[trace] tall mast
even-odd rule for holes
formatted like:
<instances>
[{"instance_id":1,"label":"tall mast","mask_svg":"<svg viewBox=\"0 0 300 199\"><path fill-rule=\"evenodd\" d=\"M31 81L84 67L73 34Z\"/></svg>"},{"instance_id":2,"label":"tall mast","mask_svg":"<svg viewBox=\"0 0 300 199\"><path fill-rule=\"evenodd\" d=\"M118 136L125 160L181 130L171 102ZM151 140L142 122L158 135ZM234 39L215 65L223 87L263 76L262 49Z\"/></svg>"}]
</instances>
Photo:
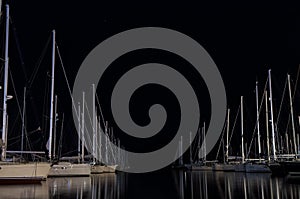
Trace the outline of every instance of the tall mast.
<instances>
[{"instance_id":1,"label":"tall mast","mask_svg":"<svg viewBox=\"0 0 300 199\"><path fill-rule=\"evenodd\" d=\"M93 134L93 147L92 151L93 155L93 162L95 165L96 155L96 120L95 105L95 84L92 84L92 104L93 110L92 110L93 115L92 122L93 128L92 126Z\"/></svg>"},{"instance_id":2,"label":"tall mast","mask_svg":"<svg viewBox=\"0 0 300 199\"><path fill-rule=\"evenodd\" d=\"M95 144L96 142L95 150L95 162L98 162L99 158L98 160L99 153L98 155L98 145L99 147L98 138L98 134L99 136L98 132L98 128L97 117L97 112L95 108L96 113L95 111Z\"/></svg>"},{"instance_id":3,"label":"tall mast","mask_svg":"<svg viewBox=\"0 0 300 199\"><path fill-rule=\"evenodd\" d=\"M183 159L182 154L183 156L182 151L182 144L183 138L181 135L179 142L179 157L180 155L179 160L179 165L183 165Z\"/></svg>"},{"instance_id":4,"label":"tall mast","mask_svg":"<svg viewBox=\"0 0 300 199\"><path fill-rule=\"evenodd\" d=\"M201 130L199 127L198 132L198 148L197 146L198 150L198 163L200 163L201 152L200 148L201 150L200 146L201 136Z\"/></svg>"},{"instance_id":5,"label":"tall mast","mask_svg":"<svg viewBox=\"0 0 300 199\"><path fill-rule=\"evenodd\" d=\"M55 158L56 154L56 136L57 132L56 134L57 130L56 132L57 124L57 95L55 95L54 111L54 118L53 133L53 152L52 157Z\"/></svg>"},{"instance_id":6,"label":"tall mast","mask_svg":"<svg viewBox=\"0 0 300 199\"><path fill-rule=\"evenodd\" d=\"M55 30L53 30L52 33L52 66L51 83L51 87L50 110L50 122L49 127L50 125L49 132L49 156L50 162L52 159L52 144L53 126L53 115L54 97L54 90L55 66Z\"/></svg>"},{"instance_id":7,"label":"tall mast","mask_svg":"<svg viewBox=\"0 0 300 199\"><path fill-rule=\"evenodd\" d=\"M83 92L82 107L82 115L81 119L82 123L81 128L81 161L84 162L84 148L85 136L84 138L85 125L84 121L85 111L84 112L85 108L85 92Z\"/></svg>"},{"instance_id":8,"label":"tall mast","mask_svg":"<svg viewBox=\"0 0 300 199\"><path fill-rule=\"evenodd\" d=\"M6 23L5 42L5 55L4 62L5 60L4 77L4 83L3 88L4 86L3 101L3 112L2 131L2 139L3 143L2 148L2 160L4 160L6 159L6 155L7 143L6 144L7 136L7 94L8 76L8 72L9 62L8 53L9 35L9 5L6 5Z\"/></svg>"},{"instance_id":9,"label":"tall mast","mask_svg":"<svg viewBox=\"0 0 300 199\"><path fill-rule=\"evenodd\" d=\"M190 143L190 151L189 149L190 155L190 163L192 166L193 161L192 158L193 160L192 155L192 132L190 132L190 141L189 139Z\"/></svg>"},{"instance_id":10,"label":"tall mast","mask_svg":"<svg viewBox=\"0 0 300 199\"><path fill-rule=\"evenodd\" d=\"M204 121L203 132L203 138L204 152L204 156L203 159L205 165L206 163L206 154L207 156L206 151L206 135L205 137L206 129L205 123Z\"/></svg>"},{"instance_id":11,"label":"tall mast","mask_svg":"<svg viewBox=\"0 0 300 199\"><path fill-rule=\"evenodd\" d=\"M107 166L108 164L108 135L109 137L108 132L109 134L108 129L108 123L106 120L105 133L105 162Z\"/></svg>"},{"instance_id":12,"label":"tall mast","mask_svg":"<svg viewBox=\"0 0 300 199\"><path fill-rule=\"evenodd\" d=\"M276 154L275 141L275 132L274 121L273 110L273 106L272 89L271 74L271 70L270 68L268 72L269 80L269 91L270 99L269 97L270 103L271 119L271 124L272 138L272 142L273 156L273 160L276 160L277 158Z\"/></svg>"},{"instance_id":13,"label":"tall mast","mask_svg":"<svg viewBox=\"0 0 300 199\"><path fill-rule=\"evenodd\" d=\"M269 92L265 91L265 101L266 117L266 128L267 144L267 154L268 162L270 162L270 146L269 142L270 144L269 137L269 119L268 114L269 116L268 109L268 93Z\"/></svg>"},{"instance_id":14,"label":"tall mast","mask_svg":"<svg viewBox=\"0 0 300 199\"><path fill-rule=\"evenodd\" d=\"M228 163L229 151L229 128L230 130L229 126L230 128L229 124L230 120L229 118L230 114L230 109L228 109L227 114L227 128L226 143L226 147L225 158L225 162Z\"/></svg>"},{"instance_id":15,"label":"tall mast","mask_svg":"<svg viewBox=\"0 0 300 199\"><path fill-rule=\"evenodd\" d=\"M78 102L78 146L77 150L78 158L78 164L80 161L80 152L81 136L81 119L80 114L81 116L80 102Z\"/></svg>"},{"instance_id":16,"label":"tall mast","mask_svg":"<svg viewBox=\"0 0 300 199\"><path fill-rule=\"evenodd\" d=\"M261 149L260 134L260 130L259 115L259 104L258 89L258 81L256 81L256 104L257 120L257 131L258 143L258 147L259 161L261 161Z\"/></svg>"},{"instance_id":17,"label":"tall mast","mask_svg":"<svg viewBox=\"0 0 300 199\"><path fill-rule=\"evenodd\" d=\"M243 96L241 96L241 142L243 143L241 143L242 159L242 163L246 162L245 161L244 148L244 137L243 139L244 133L244 129L243 114Z\"/></svg>"},{"instance_id":18,"label":"tall mast","mask_svg":"<svg viewBox=\"0 0 300 199\"><path fill-rule=\"evenodd\" d=\"M101 119L99 115L98 120L98 129L99 133L98 136L99 134L99 139L98 144L99 142L98 147L99 147L98 152L98 156L96 156L100 159L98 159L100 163L102 160L102 147L101 149L102 145L102 140L101 136L102 138L101 134L102 135L101 131L101 127L100 120Z\"/></svg>"},{"instance_id":19,"label":"tall mast","mask_svg":"<svg viewBox=\"0 0 300 199\"><path fill-rule=\"evenodd\" d=\"M117 165L121 165L121 150L120 139L117 140L118 146L118 160ZM121 168L122 168L122 167L121 166Z\"/></svg>"},{"instance_id":20,"label":"tall mast","mask_svg":"<svg viewBox=\"0 0 300 199\"><path fill-rule=\"evenodd\" d=\"M294 118L293 107L293 103L291 88L290 80L290 76L289 74L287 75L288 79L288 85L289 91L290 107L290 112L291 116L292 128L293 138L293 142L295 154L296 156L298 151L297 149L296 136L295 129Z\"/></svg>"}]
</instances>

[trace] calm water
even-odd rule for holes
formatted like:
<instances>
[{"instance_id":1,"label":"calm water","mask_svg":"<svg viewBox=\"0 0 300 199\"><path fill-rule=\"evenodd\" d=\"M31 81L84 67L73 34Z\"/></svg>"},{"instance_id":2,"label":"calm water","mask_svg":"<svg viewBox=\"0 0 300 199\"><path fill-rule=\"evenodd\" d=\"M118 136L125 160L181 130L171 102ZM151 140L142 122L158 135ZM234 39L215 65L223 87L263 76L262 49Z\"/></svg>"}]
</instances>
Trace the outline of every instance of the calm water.
<instances>
[{"instance_id":1,"label":"calm water","mask_svg":"<svg viewBox=\"0 0 300 199\"><path fill-rule=\"evenodd\" d=\"M288 198L300 199L300 184L295 184L287 183L285 178L275 178L270 176L270 174L254 174L234 173L212 172L190 172L168 171L161 171L148 174L126 174L122 173L116 174L104 174L94 175L90 177L68 178L49 178L40 185L14 185L0 186L0 198L78 198L78 199L85 198L91 199L100 198L170 198L203 199L222 198L226 199L261 198L281 199Z\"/></svg>"}]
</instances>

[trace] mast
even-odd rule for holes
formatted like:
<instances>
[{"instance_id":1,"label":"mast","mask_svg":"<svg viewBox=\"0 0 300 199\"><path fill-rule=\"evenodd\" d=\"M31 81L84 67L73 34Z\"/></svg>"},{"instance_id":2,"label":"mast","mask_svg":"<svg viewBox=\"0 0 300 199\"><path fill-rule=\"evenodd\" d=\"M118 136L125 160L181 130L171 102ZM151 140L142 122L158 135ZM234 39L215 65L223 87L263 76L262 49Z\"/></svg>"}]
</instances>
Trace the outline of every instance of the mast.
<instances>
[{"instance_id":1,"label":"mast","mask_svg":"<svg viewBox=\"0 0 300 199\"><path fill-rule=\"evenodd\" d=\"M100 119L101 119L99 115L98 120L98 124L99 138L99 143L98 148L99 146L98 155L97 157L100 159L98 159L100 163L102 160L102 141L101 136L102 138L101 128Z\"/></svg>"},{"instance_id":2,"label":"mast","mask_svg":"<svg viewBox=\"0 0 300 199\"><path fill-rule=\"evenodd\" d=\"M4 62L5 60L4 73L4 78L3 101L3 112L2 131L2 143L3 141L2 150L2 156L1 154L2 160L5 160L6 159L6 155L7 143L6 144L7 136L7 94L8 76L8 72L9 62L8 53L9 35L9 5L6 5L6 21L5 40L5 55Z\"/></svg>"},{"instance_id":3,"label":"mast","mask_svg":"<svg viewBox=\"0 0 300 199\"><path fill-rule=\"evenodd\" d=\"M244 130L243 115L243 96L241 96L241 142L243 143L241 143L242 159L242 163L246 162L245 161L244 148L244 137L243 139L244 134Z\"/></svg>"},{"instance_id":4,"label":"mast","mask_svg":"<svg viewBox=\"0 0 300 199\"><path fill-rule=\"evenodd\" d=\"M260 130L259 115L259 104L258 89L258 81L256 81L256 104L257 120L257 132L258 142L258 146L259 162L261 162L261 149L260 134Z\"/></svg>"},{"instance_id":5,"label":"mast","mask_svg":"<svg viewBox=\"0 0 300 199\"><path fill-rule=\"evenodd\" d=\"M290 76L289 74L287 75L288 79L288 85L289 91L290 107L290 112L291 116L292 128L293 138L293 142L295 154L296 156L298 152L297 147L296 138L295 127L294 120L293 105L293 101L291 91Z\"/></svg>"},{"instance_id":6,"label":"mast","mask_svg":"<svg viewBox=\"0 0 300 199\"><path fill-rule=\"evenodd\" d=\"M92 84L92 104L93 110L92 115L93 113L92 118L93 116L92 121L93 128L92 126L93 134L93 147L92 151L93 157L93 164L95 164L96 160L95 155L96 157L96 120L95 105L95 84Z\"/></svg>"},{"instance_id":7,"label":"mast","mask_svg":"<svg viewBox=\"0 0 300 199\"><path fill-rule=\"evenodd\" d=\"M54 97L54 87L55 63L55 30L53 30L52 33L52 67L51 84L51 94L50 103L51 101L50 108L50 122L49 127L50 125L49 132L49 156L50 162L52 159L52 144L53 126L53 115Z\"/></svg>"},{"instance_id":8,"label":"mast","mask_svg":"<svg viewBox=\"0 0 300 199\"><path fill-rule=\"evenodd\" d=\"M179 143L179 157L180 155L179 160L179 165L183 165L183 159L182 154L183 156L182 151L182 144L183 138L181 135Z\"/></svg>"},{"instance_id":9,"label":"mast","mask_svg":"<svg viewBox=\"0 0 300 199\"><path fill-rule=\"evenodd\" d=\"M206 166L206 154L207 156L206 151L206 139L205 135L206 129L205 123L204 121L203 132L203 137L204 141L203 139L204 150L204 154L203 161Z\"/></svg>"},{"instance_id":10,"label":"mast","mask_svg":"<svg viewBox=\"0 0 300 199\"><path fill-rule=\"evenodd\" d=\"M268 113L269 115L268 110L268 93L269 92L265 91L265 101L266 117L266 127L267 143L267 154L268 162L270 162L270 151L269 136L269 122Z\"/></svg>"},{"instance_id":11,"label":"mast","mask_svg":"<svg viewBox=\"0 0 300 199\"><path fill-rule=\"evenodd\" d=\"M80 152L81 136L81 119L80 114L81 116L80 102L78 102L78 146L77 150L78 158L78 164L80 161Z\"/></svg>"},{"instance_id":12,"label":"mast","mask_svg":"<svg viewBox=\"0 0 300 199\"><path fill-rule=\"evenodd\" d=\"M108 164L108 123L106 120L105 133L105 162L107 166Z\"/></svg>"},{"instance_id":13,"label":"mast","mask_svg":"<svg viewBox=\"0 0 300 199\"><path fill-rule=\"evenodd\" d=\"M201 131L199 127L198 132L198 148L197 146L198 150L198 165L200 162L201 152L200 148L201 150L200 146L200 143L201 139L200 141L201 135L200 136Z\"/></svg>"},{"instance_id":14,"label":"mast","mask_svg":"<svg viewBox=\"0 0 300 199\"><path fill-rule=\"evenodd\" d=\"M25 127L25 120L26 104L26 87L24 87L23 102L23 106L22 121L22 128L21 143L21 157L23 156L24 144Z\"/></svg>"},{"instance_id":15,"label":"mast","mask_svg":"<svg viewBox=\"0 0 300 199\"><path fill-rule=\"evenodd\" d=\"M193 162L192 157L192 132L190 132L190 141L189 139L190 143L190 151L189 149L190 155L190 164L192 165Z\"/></svg>"},{"instance_id":16,"label":"mast","mask_svg":"<svg viewBox=\"0 0 300 199\"><path fill-rule=\"evenodd\" d=\"M229 124L230 120L229 118L230 114L230 109L228 109L227 114L227 130L226 141L226 145L225 158L225 162L228 163L229 153L229 128L230 130L229 126L230 128Z\"/></svg>"},{"instance_id":17,"label":"mast","mask_svg":"<svg viewBox=\"0 0 300 199\"><path fill-rule=\"evenodd\" d=\"M85 125L84 121L84 117L85 111L84 113L85 103L85 92L83 92L82 107L82 115L81 120L82 122L81 129L82 127L81 131L82 129L81 134L81 161L84 162L84 141L85 143L84 135Z\"/></svg>"},{"instance_id":18,"label":"mast","mask_svg":"<svg viewBox=\"0 0 300 199\"><path fill-rule=\"evenodd\" d=\"M120 143L120 139L117 140L118 146L118 160L117 165L121 165L121 152L120 147L121 147Z\"/></svg>"},{"instance_id":19,"label":"mast","mask_svg":"<svg viewBox=\"0 0 300 199\"><path fill-rule=\"evenodd\" d=\"M57 119L57 95L55 95L54 111L54 118L53 133L53 153L52 155L54 159L56 155L56 135Z\"/></svg>"},{"instance_id":20,"label":"mast","mask_svg":"<svg viewBox=\"0 0 300 199\"><path fill-rule=\"evenodd\" d=\"M100 135L98 133L98 129L97 116L97 112L95 108L96 113L95 114L95 144L96 142L95 151L95 162L98 162L99 158L98 160L98 147L99 145L98 140L98 136L96 135Z\"/></svg>"},{"instance_id":21,"label":"mast","mask_svg":"<svg viewBox=\"0 0 300 199\"><path fill-rule=\"evenodd\" d=\"M274 124L273 107L272 91L271 74L271 70L270 68L268 72L269 82L269 91L270 99L269 97L270 103L271 119L271 124L272 138L272 142L273 156L273 160L277 160L275 144L275 129Z\"/></svg>"}]
</instances>

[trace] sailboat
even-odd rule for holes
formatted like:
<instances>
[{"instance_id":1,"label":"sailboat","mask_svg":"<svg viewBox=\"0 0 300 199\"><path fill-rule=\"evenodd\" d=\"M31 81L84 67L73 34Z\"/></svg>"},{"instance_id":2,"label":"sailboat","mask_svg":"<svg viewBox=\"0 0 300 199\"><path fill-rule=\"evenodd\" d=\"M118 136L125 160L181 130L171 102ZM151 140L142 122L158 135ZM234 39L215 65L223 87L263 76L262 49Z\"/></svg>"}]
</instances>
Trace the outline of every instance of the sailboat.
<instances>
[{"instance_id":1,"label":"sailboat","mask_svg":"<svg viewBox=\"0 0 300 199\"><path fill-rule=\"evenodd\" d=\"M202 161L200 161L201 154L200 145L200 133L199 131L198 144L198 163L194 164L191 164L190 168L191 170L200 171L211 171L212 169L211 165L209 165L207 164L206 155L207 157L206 150L206 136L205 132L206 126L205 128L205 123L204 121L204 125L202 129L203 147L203 153ZM191 135L190 136L190 149L191 163L192 161L192 151L191 153L192 148Z\"/></svg>"},{"instance_id":2,"label":"sailboat","mask_svg":"<svg viewBox=\"0 0 300 199\"><path fill-rule=\"evenodd\" d=\"M244 146L244 123L243 106L243 96L241 96L240 100L241 106L240 104L241 110L241 138L241 151L242 159L240 163L240 164L235 165L235 171L238 172L245 172L245 163Z\"/></svg>"},{"instance_id":3,"label":"sailboat","mask_svg":"<svg viewBox=\"0 0 300 199\"><path fill-rule=\"evenodd\" d=\"M7 102L8 98L7 94L8 80L8 71L9 65L8 61L9 33L9 5L6 5L6 17L5 48L5 56L4 60L5 60L4 74L3 97L3 109L2 132L2 149L0 167L0 184L23 183L39 183L47 177L48 172L50 168L50 164L46 162L42 163L38 162L20 163L14 162L8 162L6 157L7 149L7 138L8 128Z\"/></svg>"},{"instance_id":4,"label":"sailboat","mask_svg":"<svg viewBox=\"0 0 300 199\"><path fill-rule=\"evenodd\" d=\"M300 166L299 145L299 133L297 138L296 136L294 120L293 104L293 100L291 92L290 76L289 73L287 77L288 81L289 92L290 104L290 112L292 125L293 137L293 143L294 153L295 151L294 159L289 161L284 161L280 162L280 164L285 172L288 176L289 179L298 179L296 180L300 181ZM300 119L299 117L299 121L300 123Z\"/></svg>"},{"instance_id":5,"label":"sailboat","mask_svg":"<svg viewBox=\"0 0 300 199\"><path fill-rule=\"evenodd\" d=\"M98 139L96 139L95 145L96 145L98 149L94 150L98 152L99 153L93 153L96 155L93 155L93 161L91 164L91 172L92 174L109 173L115 173L118 165L116 164L105 164L101 163L102 158L103 156L101 146L98 142ZM105 155L104 153L105 158L105 162L109 162L108 159L108 139L109 139L107 134L108 130L108 125L106 122L105 128L105 132L106 136L105 137ZM101 144L101 133L97 134L100 135L100 141L99 141ZM100 130L100 124L98 124L98 130ZM95 157L99 157L97 161ZM119 158L119 163L121 163L121 161ZM114 155L113 153L112 155ZM97 130L96 131L97 133Z\"/></svg>"},{"instance_id":6,"label":"sailboat","mask_svg":"<svg viewBox=\"0 0 300 199\"><path fill-rule=\"evenodd\" d=\"M117 165L115 164L108 165L106 164L102 164L101 161L103 156L102 143L102 133L100 133L101 129L100 121L100 117L97 121L96 105L95 100L96 93L95 90L95 84L92 84L92 104L93 110L92 127L93 135L92 152L91 173L93 174L108 173L114 173L116 170ZM104 162L108 163L108 134L108 124L106 121L105 128L105 157L106 161Z\"/></svg>"},{"instance_id":7,"label":"sailboat","mask_svg":"<svg viewBox=\"0 0 300 199\"><path fill-rule=\"evenodd\" d=\"M178 144L178 151L177 151L179 158L178 157L178 162L175 163L175 161L173 166L172 164L172 168L175 169L185 169L187 168L185 164L184 166L183 159L183 145L182 147L183 140L183 136L180 136L180 138Z\"/></svg>"},{"instance_id":8,"label":"sailboat","mask_svg":"<svg viewBox=\"0 0 300 199\"><path fill-rule=\"evenodd\" d=\"M300 180L300 170L299 143L299 137L296 136L295 125L294 121L293 100L291 89L290 76L288 73L287 78L287 80L289 93L290 109L290 113L292 128L292 133L293 143L291 140L291 148L292 154L286 154L288 155L283 154L277 155L279 156L277 162L270 164L269 165L273 175L287 175L289 179L293 179L292 180L296 179ZM287 133L286 135L286 140L288 144L288 142ZM287 148L289 147L287 143Z\"/></svg>"},{"instance_id":9,"label":"sailboat","mask_svg":"<svg viewBox=\"0 0 300 199\"><path fill-rule=\"evenodd\" d=\"M90 174L90 168L89 164L82 163L74 164L76 163L58 161L57 163L53 163L50 170L48 174L48 177L52 177L81 176L89 176ZM50 109L50 121L49 144L48 142L49 148L49 157L50 161L53 161L53 156L52 152L53 144L52 145L53 137L52 139L53 133L53 116L57 114L55 113L56 114L53 113L54 97L54 84L55 64L55 30L53 30L52 33L52 66L51 87L51 97L50 102L51 100Z\"/></svg>"},{"instance_id":10,"label":"sailboat","mask_svg":"<svg viewBox=\"0 0 300 199\"><path fill-rule=\"evenodd\" d=\"M227 127L226 140L226 144L225 159L223 163L216 163L214 164L212 169L215 171L225 171L229 172L234 171L234 165L230 164L229 163L229 138L230 116L230 109L228 109L227 114Z\"/></svg>"},{"instance_id":11,"label":"sailboat","mask_svg":"<svg viewBox=\"0 0 300 199\"><path fill-rule=\"evenodd\" d=\"M259 117L259 107L258 90L258 82L256 82L256 110L257 116L256 120L257 124L257 130L258 144L258 148L259 158L258 163L255 159L255 162L249 162L245 164L245 169L246 173L270 173L271 171L267 165L266 165L265 161L261 159L261 149L260 134Z\"/></svg>"}]
</instances>

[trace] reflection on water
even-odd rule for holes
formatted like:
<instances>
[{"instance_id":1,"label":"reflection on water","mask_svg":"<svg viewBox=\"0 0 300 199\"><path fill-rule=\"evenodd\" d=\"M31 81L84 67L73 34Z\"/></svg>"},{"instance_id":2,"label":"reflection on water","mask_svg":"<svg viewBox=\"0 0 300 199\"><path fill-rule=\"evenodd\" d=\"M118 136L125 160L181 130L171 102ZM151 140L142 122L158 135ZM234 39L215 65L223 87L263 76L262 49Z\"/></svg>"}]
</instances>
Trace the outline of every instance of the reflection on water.
<instances>
[{"instance_id":1,"label":"reflection on water","mask_svg":"<svg viewBox=\"0 0 300 199\"><path fill-rule=\"evenodd\" d=\"M49 198L48 195L48 188L45 182L44 182L40 185L1 185L0 188L0 198L6 199L29 198Z\"/></svg>"},{"instance_id":2,"label":"reflection on water","mask_svg":"<svg viewBox=\"0 0 300 199\"><path fill-rule=\"evenodd\" d=\"M93 175L89 177L57 178L50 178L38 185L0 185L0 198L5 198L9 199L14 198L70 198L83 199L87 198L91 199L102 198L106 199L109 198L173 198L186 199L210 199L214 198L229 199L248 199L252 198L269 199L296 199L300 198L300 184L290 184L286 182L285 178L275 178L270 176L270 174L251 174L228 172L202 172L167 171L163 172L157 172L145 174L127 174L123 173L113 174L105 174Z\"/></svg>"},{"instance_id":3,"label":"reflection on water","mask_svg":"<svg viewBox=\"0 0 300 199\"><path fill-rule=\"evenodd\" d=\"M89 191L91 188L91 178L89 177L75 177L71 178L48 178L46 182L48 190L47 189L48 195L49 196L53 198L58 198L61 196L63 196L67 198L85 198L89 196Z\"/></svg>"},{"instance_id":4,"label":"reflection on water","mask_svg":"<svg viewBox=\"0 0 300 199\"><path fill-rule=\"evenodd\" d=\"M0 185L0 198L5 198L9 199L16 198L69 198L83 199L87 198L91 199L106 198L122 198L119 196L124 195L124 182L121 180L124 179L123 174L106 173L108 174L94 175L90 177L80 177L58 178L49 178L45 181L38 185Z\"/></svg>"},{"instance_id":5,"label":"reflection on water","mask_svg":"<svg viewBox=\"0 0 300 199\"><path fill-rule=\"evenodd\" d=\"M175 180L176 178L180 198L192 198L209 199L213 198L234 199L246 199L250 198L273 199L281 199L300 198L300 184L290 184L286 182L285 178L281 178L271 177L271 174L249 174L245 173L223 172L186 172L181 171L174 173Z\"/></svg>"}]
</instances>

